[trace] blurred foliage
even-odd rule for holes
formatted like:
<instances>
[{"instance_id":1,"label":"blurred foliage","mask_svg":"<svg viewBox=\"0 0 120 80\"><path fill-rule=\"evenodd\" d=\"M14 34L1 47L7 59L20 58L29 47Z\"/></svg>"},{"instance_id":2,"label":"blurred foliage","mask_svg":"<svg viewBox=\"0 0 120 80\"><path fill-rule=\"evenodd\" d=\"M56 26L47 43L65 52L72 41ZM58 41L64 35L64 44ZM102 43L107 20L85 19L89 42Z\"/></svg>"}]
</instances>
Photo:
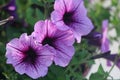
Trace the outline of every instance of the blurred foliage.
<instances>
[{"instance_id":1,"label":"blurred foliage","mask_svg":"<svg viewBox=\"0 0 120 80\"><path fill-rule=\"evenodd\" d=\"M21 75L17 73L11 65L7 65L6 63L5 52L5 47L7 42L16 37L19 37L22 33L26 33L30 34L33 30L34 25L37 21L42 20L48 19L50 18L50 14L53 10L53 8L54 0L16 0L17 10L17 16L19 17L14 20L2 26L0 26L0 80L32 80L32 79L25 75ZM76 53L68 66L64 68L57 66L56 66L53 64L49 69L47 76L37 79L38 80L88 80L85 78L85 74L88 70L89 73L89 70L92 64L94 64L94 61L92 60L88 60L88 58L92 56L96 52L96 48L94 47L89 46L85 40L81 40L83 41L79 44L75 44ZM100 0L100 2L92 3L91 4L90 0L84 0L85 2L86 7L88 10L88 15L91 19L97 31L101 32L101 24L104 19L108 19L109 20L109 24L112 24L112 28L111 26L110 29L113 28L116 30L117 34L116 38L120 37L120 1L118 0L111 0L112 2L112 3L109 7L105 8L102 3L106 0ZM107 72L104 72L104 71L101 65L100 64L98 71L90 76L90 80L107 80L105 79L101 79L104 78L106 76ZM9 13L3 10L1 10L1 7L5 5L10 1L8 0L0 0L0 20L4 19L10 16ZM115 10L112 9L114 6Z\"/></svg>"}]
</instances>

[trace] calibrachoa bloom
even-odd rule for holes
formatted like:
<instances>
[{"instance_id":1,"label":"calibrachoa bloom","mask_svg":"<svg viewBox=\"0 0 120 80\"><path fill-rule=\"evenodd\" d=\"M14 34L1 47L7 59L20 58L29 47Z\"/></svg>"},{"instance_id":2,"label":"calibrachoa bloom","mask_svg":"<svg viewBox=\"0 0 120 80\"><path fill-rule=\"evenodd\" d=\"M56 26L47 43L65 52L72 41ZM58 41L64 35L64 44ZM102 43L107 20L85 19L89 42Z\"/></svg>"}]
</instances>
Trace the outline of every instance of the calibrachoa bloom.
<instances>
[{"instance_id":1,"label":"calibrachoa bloom","mask_svg":"<svg viewBox=\"0 0 120 80\"><path fill-rule=\"evenodd\" d=\"M53 54L54 52L54 59L53 59L56 65L62 66L63 67L67 66L71 59L74 53L74 49L73 45L74 41L74 37L72 31L70 30L64 31L58 30L54 24L52 24L50 20L46 20L44 21L39 21L35 24L34 31L32 34L37 41L38 42L42 44L44 46L48 45L50 48L54 49Z\"/></svg>"},{"instance_id":2,"label":"calibrachoa bloom","mask_svg":"<svg viewBox=\"0 0 120 80\"><path fill-rule=\"evenodd\" d=\"M83 0L55 0L54 9L54 10L51 15L51 19L53 23L57 26L58 29L63 30L71 29L74 35L74 36L79 44L80 40L81 42L81 36L86 35L93 29L93 25L91 21L87 16L87 11L85 7L84 8L84 4Z\"/></svg>"},{"instance_id":3,"label":"calibrachoa bloom","mask_svg":"<svg viewBox=\"0 0 120 80\"><path fill-rule=\"evenodd\" d=\"M37 77L42 77L46 75L48 70L48 65L49 67L52 63L53 55L51 50L53 49L49 49L51 48L47 46L47 45L43 47L32 38L32 36L26 36L28 35L24 33L24 34L21 35L19 39L17 38L16 38L12 40L8 43L6 48L7 52L6 51L7 62L8 64L12 64L15 69L15 71L19 73L20 74L26 74L34 79L39 78Z\"/></svg>"},{"instance_id":4,"label":"calibrachoa bloom","mask_svg":"<svg viewBox=\"0 0 120 80\"><path fill-rule=\"evenodd\" d=\"M10 2L2 8L4 10L10 14L10 16L14 16L14 18L17 18L17 13L16 12L17 8L16 4L16 0L10 0Z\"/></svg>"}]
</instances>

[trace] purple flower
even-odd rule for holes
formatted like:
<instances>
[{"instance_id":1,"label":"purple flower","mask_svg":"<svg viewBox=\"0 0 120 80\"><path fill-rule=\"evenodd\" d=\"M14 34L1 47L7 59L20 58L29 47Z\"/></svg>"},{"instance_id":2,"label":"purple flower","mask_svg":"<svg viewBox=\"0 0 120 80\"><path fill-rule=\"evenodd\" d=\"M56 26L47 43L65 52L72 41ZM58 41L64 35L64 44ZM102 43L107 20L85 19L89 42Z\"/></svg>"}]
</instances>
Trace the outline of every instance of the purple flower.
<instances>
[{"instance_id":1,"label":"purple flower","mask_svg":"<svg viewBox=\"0 0 120 80\"><path fill-rule=\"evenodd\" d=\"M88 40L88 44L93 45L99 47L101 46L102 34L98 32L93 31L93 32L90 33L86 36L83 37Z\"/></svg>"},{"instance_id":2,"label":"purple flower","mask_svg":"<svg viewBox=\"0 0 120 80\"><path fill-rule=\"evenodd\" d=\"M74 36L76 39L79 44L81 40L81 36L86 35L93 29L93 25L91 21L87 16L87 11L85 7L84 8L84 4L83 0L55 0L54 9L54 10L51 15L51 19L53 23L57 26L58 29L63 30L71 29L74 34Z\"/></svg>"},{"instance_id":3,"label":"purple flower","mask_svg":"<svg viewBox=\"0 0 120 80\"><path fill-rule=\"evenodd\" d=\"M58 65L64 67L68 65L75 51L74 50L73 44L74 42L74 37L72 32L70 31L72 30L62 31L57 29L55 25L50 22L52 21L47 20L45 21L38 21L35 25L33 34L35 39L44 46L48 45L50 48L54 49L53 54L54 52L54 59L53 59L56 65Z\"/></svg>"},{"instance_id":4,"label":"purple flower","mask_svg":"<svg viewBox=\"0 0 120 80\"><path fill-rule=\"evenodd\" d=\"M103 36L101 40L101 52L104 53L109 51L109 41L107 37L108 27L108 20L103 20L102 23L102 34ZM111 66L111 63L108 59L107 62L107 66Z\"/></svg>"},{"instance_id":5,"label":"purple flower","mask_svg":"<svg viewBox=\"0 0 120 80\"><path fill-rule=\"evenodd\" d=\"M83 37L89 40L87 41L91 44L96 46L100 48L102 53L104 53L108 51L109 51L109 41L107 37L108 27L108 20L103 20L102 25L102 33L94 31L93 31L86 36Z\"/></svg>"},{"instance_id":6,"label":"purple flower","mask_svg":"<svg viewBox=\"0 0 120 80\"><path fill-rule=\"evenodd\" d=\"M17 8L16 4L16 0L10 0L10 2L2 8L2 9L6 11L11 15L9 16L14 16L14 18L17 18L17 13L16 12Z\"/></svg>"},{"instance_id":7,"label":"purple flower","mask_svg":"<svg viewBox=\"0 0 120 80\"><path fill-rule=\"evenodd\" d=\"M102 34L103 36L101 42L101 52L103 53L109 51L109 41L107 37L108 27L108 20L103 20L102 25Z\"/></svg>"},{"instance_id":8,"label":"purple flower","mask_svg":"<svg viewBox=\"0 0 120 80\"><path fill-rule=\"evenodd\" d=\"M103 20L102 25L102 33L97 32L93 31L86 36L83 37L87 39L88 39L88 43L95 46L99 47L102 53L108 52L109 50L109 41L107 37L108 27L108 20ZM110 66L111 66L111 64L109 60L107 60L107 65Z\"/></svg>"},{"instance_id":9,"label":"purple flower","mask_svg":"<svg viewBox=\"0 0 120 80\"><path fill-rule=\"evenodd\" d=\"M22 34L19 39L17 38L16 38L12 40L8 43L6 48L7 52L6 51L7 62L8 64L12 64L15 69L15 71L19 73L20 74L26 74L32 78L35 79L39 77L42 77L46 75L48 70L48 65L49 67L52 63L53 55L51 50L53 49L49 49L51 48L47 46L47 45L43 47L41 47L41 45L35 41L34 40L32 37L33 36L27 36L27 34Z\"/></svg>"}]
</instances>

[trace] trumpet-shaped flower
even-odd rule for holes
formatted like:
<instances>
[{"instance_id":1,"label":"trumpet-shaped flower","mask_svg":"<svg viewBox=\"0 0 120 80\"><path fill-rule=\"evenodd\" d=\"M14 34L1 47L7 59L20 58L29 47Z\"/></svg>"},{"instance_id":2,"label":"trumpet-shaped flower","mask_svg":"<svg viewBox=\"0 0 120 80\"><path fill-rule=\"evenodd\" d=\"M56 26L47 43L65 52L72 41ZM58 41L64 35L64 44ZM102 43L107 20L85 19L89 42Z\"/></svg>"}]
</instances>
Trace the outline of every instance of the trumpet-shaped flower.
<instances>
[{"instance_id":1,"label":"trumpet-shaped flower","mask_svg":"<svg viewBox=\"0 0 120 80\"><path fill-rule=\"evenodd\" d=\"M88 42L93 45L100 47L102 53L104 53L108 51L109 51L109 41L107 37L108 27L108 20L103 20L102 25L102 33L97 32L93 31L86 36L83 37L89 40L88 41Z\"/></svg>"},{"instance_id":2,"label":"trumpet-shaped flower","mask_svg":"<svg viewBox=\"0 0 120 80\"><path fill-rule=\"evenodd\" d=\"M93 29L93 25L91 21L87 16L87 11L85 7L84 8L84 4L83 0L55 0L54 9L54 10L51 15L51 19L53 23L57 26L57 28L61 30L65 30L69 29L72 30L73 33L75 38L76 38L77 42L79 43L81 40L81 36L86 35Z\"/></svg>"},{"instance_id":3,"label":"trumpet-shaped flower","mask_svg":"<svg viewBox=\"0 0 120 80\"><path fill-rule=\"evenodd\" d=\"M49 20L45 20L47 21L39 21L35 24L34 31L32 34L37 41L38 42L44 46L48 45L50 48L54 49L53 54L54 52L54 59L53 59L56 65L62 66L63 67L67 66L71 59L74 53L74 46L73 48L74 39L73 32L72 34L71 30L64 31L58 30L54 24Z\"/></svg>"},{"instance_id":4,"label":"trumpet-shaped flower","mask_svg":"<svg viewBox=\"0 0 120 80\"><path fill-rule=\"evenodd\" d=\"M102 53L109 51L109 41L107 37L108 27L108 20L103 20L102 25L102 32L103 36L101 42L101 49Z\"/></svg>"},{"instance_id":5,"label":"trumpet-shaped flower","mask_svg":"<svg viewBox=\"0 0 120 80\"><path fill-rule=\"evenodd\" d=\"M12 64L15 69L15 71L19 73L20 74L26 74L34 79L45 76L46 75L48 70L48 66L50 66L52 62L53 56L51 49L47 45L43 47L32 38L32 36L27 36L27 34L22 34L19 39L17 38L16 38L12 40L8 43L6 48L7 52L6 51L7 62L8 64Z\"/></svg>"},{"instance_id":6,"label":"trumpet-shaped flower","mask_svg":"<svg viewBox=\"0 0 120 80\"><path fill-rule=\"evenodd\" d=\"M102 53L108 52L109 50L109 41L107 37L108 27L108 20L103 20L102 23L102 33L96 32L94 31L89 34L86 36L84 37L87 38L89 43L91 44L99 47ZM109 60L107 60L107 65L110 66L111 66L111 64Z\"/></svg>"}]
</instances>

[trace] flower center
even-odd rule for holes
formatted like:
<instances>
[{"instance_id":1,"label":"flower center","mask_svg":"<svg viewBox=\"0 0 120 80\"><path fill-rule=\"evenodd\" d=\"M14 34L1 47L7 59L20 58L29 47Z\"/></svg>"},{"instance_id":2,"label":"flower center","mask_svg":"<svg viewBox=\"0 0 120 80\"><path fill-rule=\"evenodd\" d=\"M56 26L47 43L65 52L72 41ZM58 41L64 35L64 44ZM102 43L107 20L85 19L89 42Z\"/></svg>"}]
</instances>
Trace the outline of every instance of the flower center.
<instances>
[{"instance_id":1,"label":"flower center","mask_svg":"<svg viewBox=\"0 0 120 80\"><path fill-rule=\"evenodd\" d=\"M51 46L54 46L53 41L54 43L54 39L52 38L46 37L42 42L43 45L47 44Z\"/></svg>"},{"instance_id":2,"label":"flower center","mask_svg":"<svg viewBox=\"0 0 120 80\"><path fill-rule=\"evenodd\" d=\"M63 19L63 20L66 25L70 25L73 21L74 22L73 16L73 12L68 12L64 14Z\"/></svg>"},{"instance_id":3,"label":"flower center","mask_svg":"<svg viewBox=\"0 0 120 80\"><path fill-rule=\"evenodd\" d=\"M30 46L29 51L28 49L25 53L25 56L23 60L23 62L32 63L30 64L35 64L35 63L37 56L35 50L33 50Z\"/></svg>"}]
</instances>

